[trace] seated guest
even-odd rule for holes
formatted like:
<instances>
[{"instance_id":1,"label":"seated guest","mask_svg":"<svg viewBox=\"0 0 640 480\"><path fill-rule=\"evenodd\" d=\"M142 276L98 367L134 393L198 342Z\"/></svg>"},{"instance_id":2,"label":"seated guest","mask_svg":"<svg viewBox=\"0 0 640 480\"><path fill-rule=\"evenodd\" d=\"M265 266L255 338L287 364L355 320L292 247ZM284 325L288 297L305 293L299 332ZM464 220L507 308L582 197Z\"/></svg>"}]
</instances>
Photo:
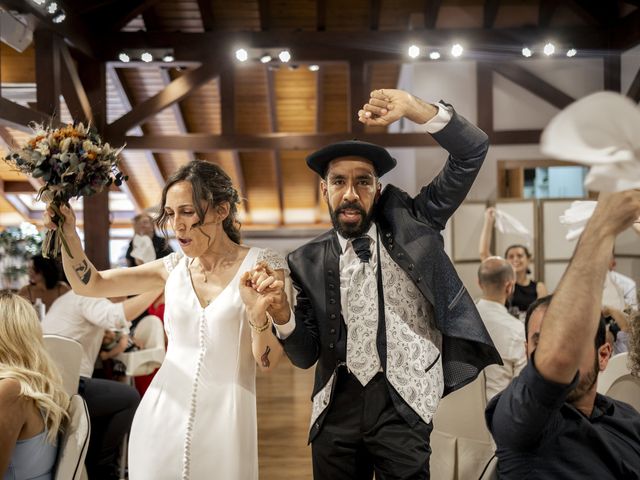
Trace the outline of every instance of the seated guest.
<instances>
[{"instance_id":1,"label":"seated guest","mask_svg":"<svg viewBox=\"0 0 640 480\"><path fill-rule=\"evenodd\" d=\"M622 292L625 304L625 306L633 310L638 310L637 286L635 281L631 278L616 271L615 268L617 264L615 257L615 252L613 252L609 264L609 276L612 282L618 286Z\"/></svg>"},{"instance_id":2,"label":"seated guest","mask_svg":"<svg viewBox=\"0 0 640 480\"><path fill-rule=\"evenodd\" d=\"M68 396L64 390L60 376L44 346L40 324L34 309L26 300L17 295L4 291L0 295L0 474L4 480L23 479L51 479L58 452L57 437L67 420Z\"/></svg>"},{"instance_id":3,"label":"seated guest","mask_svg":"<svg viewBox=\"0 0 640 480\"><path fill-rule=\"evenodd\" d=\"M612 356L629 351L629 318L625 312L603 305L602 312L607 328L607 341L612 345Z\"/></svg>"},{"instance_id":4,"label":"seated guest","mask_svg":"<svg viewBox=\"0 0 640 480\"><path fill-rule=\"evenodd\" d=\"M519 374L526 364L524 327L522 322L510 314L505 306L506 301L513 291L515 280L515 273L510 263L499 257L490 257L482 262L478 270L478 281L483 293L482 297L477 303L476 307L503 361L503 365L491 365L485 368L486 388L487 401L506 388L513 378Z\"/></svg>"},{"instance_id":5,"label":"seated guest","mask_svg":"<svg viewBox=\"0 0 640 480\"><path fill-rule=\"evenodd\" d=\"M126 367L124 363L116 358L120 353L136 351L145 347L142 343L135 340L131 335L124 332L111 330L105 330L99 354L99 358L102 364L103 375L96 375L97 368L94 372L94 376L121 381L126 381Z\"/></svg>"},{"instance_id":6,"label":"seated guest","mask_svg":"<svg viewBox=\"0 0 640 480\"><path fill-rule=\"evenodd\" d=\"M143 213L133 217L134 236L129 245L126 255L127 264L131 267L152 261L170 254L173 250L165 238L158 236L155 232L152 216L147 213Z\"/></svg>"},{"instance_id":7,"label":"seated guest","mask_svg":"<svg viewBox=\"0 0 640 480\"><path fill-rule=\"evenodd\" d=\"M20 289L18 294L27 299L34 305L39 298L43 303L47 311L56 299L71 289L69 285L62 281L59 268L56 260L43 257L42 255L36 255L30 260L28 270L29 284Z\"/></svg>"},{"instance_id":8,"label":"seated guest","mask_svg":"<svg viewBox=\"0 0 640 480\"><path fill-rule=\"evenodd\" d=\"M83 349L80 373L79 393L86 401L92 425L92 431L86 464L90 479L117 479L117 461L119 449L125 434L129 432L132 420L140 398L136 390L125 384L111 380L92 378L95 363L99 353L105 329L121 329L128 328L130 322L146 309L157 296L159 292L150 292L128 299L121 303L113 303L106 299L79 296L71 290L55 301L42 322L43 331L48 334L55 334L73 338L81 344Z\"/></svg>"},{"instance_id":9,"label":"seated guest","mask_svg":"<svg viewBox=\"0 0 640 480\"><path fill-rule=\"evenodd\" d=\"M552 300L545 298L533 303L527 314L525 325L529 362L520 375L487 405L486 420L497 446L498 472L500 479L635 479L640 478L640 414L628 405L597 393L597 374L607 366L611 348L605 341L605 327L601 316L599 292L604 281L610 254L616 236L630 226L640 215L640 191L628 191L610 195L600 200L579 241L570 264L561 281Z\"/></svg>"}]
</instances>

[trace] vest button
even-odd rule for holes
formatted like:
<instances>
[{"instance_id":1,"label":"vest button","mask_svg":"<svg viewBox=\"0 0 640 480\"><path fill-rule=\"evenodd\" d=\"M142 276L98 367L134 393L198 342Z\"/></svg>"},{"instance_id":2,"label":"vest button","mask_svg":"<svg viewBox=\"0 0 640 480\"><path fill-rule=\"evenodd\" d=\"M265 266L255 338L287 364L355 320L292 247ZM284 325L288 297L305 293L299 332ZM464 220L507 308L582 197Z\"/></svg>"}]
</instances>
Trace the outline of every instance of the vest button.
<instances>
[{"instance_id":1,"label":"vest button","mask_svg":"<svg viewBox=\"0 0 640 480\"><path fill-rule=\"evenodd\" d=\"M335 300L334 298L330 298L329 301L330 304L335 304Z\"/></svg>"},{"instance_id":2,"label":"vest button","mask_svg":"<svg viewBox=\"0 0 640 480\"><path fill-rule=\"evenodd\" d=\"M416 280L417 283L421 282L422 279L421 276L418 276Z\"/></svg>"},{"instance_id":3,"label":"vest button","mask_svg":"<svg viewBox=\"0 0 640 480\"><path fill-rule=\"evenodd\" d=\"M334 319L336 318L336 314L332 314L334 313L330 314L330 319Z\"/></svg>"},{"instance_id":4,"label":"vest button","mask_svg":"<svg viewBox=\"0 0 640 480\"><path fill-rule=\"evenodd\" d=\"M331 290L335 289L335 285L331 283L328 285L328 286L330 290Z\"/></svg>"},{"instance_id":5,"label":"vest button","mask_svg":"<svg viewBox=\"0 0 640 480\"><path fill-rule=\"evenodd\" d=\"M336 333L336 329L335 328L331 328L330 330L330 334L334 334Z\"/></svg>"},{"instance_id":6,"label":"vest button","mask_svg":"<svg viewBox=\"0 0 640 480\"><path fill-rule=\"evenodd\" d=\"M332 341L329 345L329 349L334 349L334 344Z\"/></svg>"},{"instance_id":7,"label":"vest button","mask_svg":"<svg viewBox=\"0 0 640 480\"><path fill-rule=\"evenodd\" d=\"M397 255L397 258L403 258L404 256L405 255L401 252L400 251Z\"/></svg>"},{"instance_id":8,"label":"vest button","mask_svg":"<svg viewBox=\"0 0 640 480\"><path fill-rule=\"evenodd\" d=\"M384 235L388 238L390 238L392 236L391 232L388 232Z\"/></svg>"}]
</instances>

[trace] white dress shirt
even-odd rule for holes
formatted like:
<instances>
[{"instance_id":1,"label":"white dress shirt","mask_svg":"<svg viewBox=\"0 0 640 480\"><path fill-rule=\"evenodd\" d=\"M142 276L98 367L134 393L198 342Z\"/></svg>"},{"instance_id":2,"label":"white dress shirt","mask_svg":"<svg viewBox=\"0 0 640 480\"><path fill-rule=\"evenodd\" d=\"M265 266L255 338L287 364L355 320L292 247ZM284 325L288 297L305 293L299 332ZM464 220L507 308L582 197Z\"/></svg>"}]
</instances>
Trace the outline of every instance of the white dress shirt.
<instances>
[{"instance_id":1,"label":"white dress shirt","mask_svg":"<svg viewBox=\"0 0 640 480\"><path fill-rule=\"evenodd\" d=\"M476 305L478 311L502 359L503 365L491 365L485 368L487 402L494 396L506 388L513 378L517 376L527 363L525 348L525 333L523 323L516 318L509 314L504 304L480 298Z\"/></svg>"},{"instance_id":2,"label":"white dress shirt","mask_svg":"<svg viewBox=\"0 0 640 480\"><path fill-rule=\"evenodd\" d=\"M627 276L613 270L609 272L611 280L618 286L622 289L625 304L635 310L638 309L637 286L635 281Z\"/></svg>"},{"instance_id":3,"label":"white dress shirt","mask_svg":"<svg viewBox=\"0 0 640 480\"><path fill-rule=\"evenodd\" d=\"M95 363L101 346L105 329L121 329L130 326L126 319L122 303L113 303L106 299L79 296L71 290L55 300L42 322L43 334L54 334L74 339L82 345L83 351L81 362L80 375L84 377L91 377L93 372Z\"/></svg>"}]
</instances>

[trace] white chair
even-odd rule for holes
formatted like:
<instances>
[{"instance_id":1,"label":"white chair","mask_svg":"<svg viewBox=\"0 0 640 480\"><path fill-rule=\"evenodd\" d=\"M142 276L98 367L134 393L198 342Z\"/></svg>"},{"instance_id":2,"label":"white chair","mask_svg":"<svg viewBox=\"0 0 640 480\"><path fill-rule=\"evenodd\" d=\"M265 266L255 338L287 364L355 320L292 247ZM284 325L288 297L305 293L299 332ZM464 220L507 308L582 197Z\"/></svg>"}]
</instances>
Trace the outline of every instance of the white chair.
<instances>
[{"instance_id":1,"label":"white chair","mask_svg":"<svg viewBox=\"0 0 640 480\"><path fill-rule=\"evenodd\" d=\"M43 336L44 343L45 347L55 363L62 378L65 390L69 396L75 395L78 391L78 387L80 376L80 365L83 352L81 344L75 340L70 338L52 334L48 334Z\"/></svg>"},{"instance_id":2,"label":"white chair","mask_svg":"<svg viewBox=\"0 0 640 480\"><path fill-rule=\"evenodd\" d=\"M495 447L491 435L486 426L484 412L486 404L485 379L484 372L481 372L475 380L461 389L450 394L441 400L433 420L433 430L431 436L431 444L432 452L430 460L431 477L441 480L466 480L480 478L485 467L494 454Z\"/></svg>"},{"instance_id":3,"label":"white chair","mask_svg":"<svg viewBox=\"0 0 640 480\"><path fill-rule=\"evenodd\" d=\"M80 395L72 395L70 405L68 411L70 419L59 439L59 448L55 471L54 480L80 480L87 477L84 469L84 462L88 449L91 429L88 409L84 400Z\"/></svg>"},{"instance_id":4,"label":"white chair","mask_svg":"<svg viewBox=\"0 0 640 480\"><path fill-rule=\"evenodd\" d=\"M629 404L640 412L640 378L631 375L628 365L628 353L626 352L615 356L610 359L607 368L598 376L598 393L604 394L615 399Z\"/></svg>"},{"instance_id":5,"label":"white chair","mask_svg":"<svg viewBox=\"0 0 640 480\"><path fill-rule=\"evenodd\" d=\"M165 349L164 328L162 322L157 316L151 315L147 315L140 320L135 329L134 334L135 339L139 340L144 346L144 348L136 351L122 353L115 358L123 362L126 367L126 374L131 377L150 374L162 364L165 356Z\"/></svg>"}]
</instances>

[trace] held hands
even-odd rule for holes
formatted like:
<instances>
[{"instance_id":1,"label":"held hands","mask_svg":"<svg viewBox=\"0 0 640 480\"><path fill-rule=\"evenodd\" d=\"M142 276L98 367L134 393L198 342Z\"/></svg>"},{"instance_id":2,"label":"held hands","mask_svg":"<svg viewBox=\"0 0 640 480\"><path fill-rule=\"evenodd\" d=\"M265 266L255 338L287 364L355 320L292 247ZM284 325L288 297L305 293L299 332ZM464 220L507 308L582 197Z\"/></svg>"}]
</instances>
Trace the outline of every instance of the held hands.
<instances>
[{"instance_id":1,"label":"held hands","mask_svg":"<svg viewBox=\"0 0 640 480\"><path fill-rule=\"evenodd\" d=\"M420 124L426 123L438 113L438 107L431 104L427 103L403 90L391 89L379 89L371 92L369 100L358 113L358 120L362 123L369 126L387 126L403 117L405 117L414 122Z\"/></svg>"},{"instance_id":2,"label":"held hands","mask_svg":"<svg viewBox=\"0 0 640 480\"><path fill-rule=\"evenodd\" d=\"M243 274L240 280L240 292L242 300L248 309L258 314L264 314L266 311L279 310L283 308L289 308L287 299L284 289L284 281L278 278L277 273L270 269L265 262L261 262L252 270L248 271Z\"/></svg>"}]
</instances>

